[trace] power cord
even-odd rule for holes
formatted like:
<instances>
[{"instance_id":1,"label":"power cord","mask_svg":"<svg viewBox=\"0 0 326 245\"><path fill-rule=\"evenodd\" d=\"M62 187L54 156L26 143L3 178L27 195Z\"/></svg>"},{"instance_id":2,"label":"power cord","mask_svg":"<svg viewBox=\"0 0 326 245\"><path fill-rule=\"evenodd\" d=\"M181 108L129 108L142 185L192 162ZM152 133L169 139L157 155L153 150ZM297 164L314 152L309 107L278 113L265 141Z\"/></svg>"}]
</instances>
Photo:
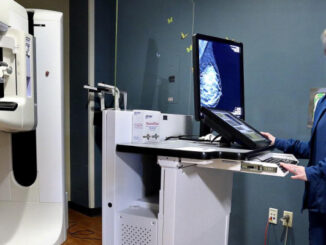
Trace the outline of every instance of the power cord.
<instances>
[{"instance_id":1,"label":"power cord","mask_svg":"<svg viewBox=\"0 0 326 245\"><path fill-rule=\"evenodd\" d=\"M166 141L173 139L185 140L199 142L207 142L213 144L216 140L219 141L220 134L215 136L216 135L209 134L209 135L201 137L200 137L197 135L188 135L172 136L166 137L165 140Z\"/></svg>"},{"instance_id":2,"label":"power cord","mask_svg":"<svg viewBox=\"0 0 326 245\"><path fill-rule=\"evenodd\" d=\"M165 141L173 139L186 140L190 141L205 142L210 142L210 140L199 139L198 137L200 136L197 135L182 135L178 136L170 136L165 138Z\"/></svg>"},{"instance_id":3,"label":"power cord","mask_svg":"<svg viewBox=\"0 0 326 245\"><path fill-rule=\"evenodd\" d=\"M287 245L288 236L288 232L289 224L288 225L290 217L289 215L286 215L284 216L280 219L282 223L283 222L286 222L286 231L284 241L284 245Z\"/></svg>"},{"instance_id":4,"label":"power cord","mask_svg":"<svg viewBox=\"0 0 326 245\"><path fill-rule=\"evenodd\" d=\"M267 245L267 239L269 226L270 224L268 219L267 222L265 230L265 234L264 245Z\"/></svg>"},{"instance_id":5,"label":"power cord","mask_svg":"<svg viewBox=\"0 0 326 245\"><path fill-rule=\"evenodd\" d=\"M288 244L287 243L288 235L288 228L289 228L287 225L286 230L285 241L284 245Z\"/></svg>"},{"instance_id":6,"label":"power cord","mask_svg":"<svg viewBox=\"0 0 326 245\"><path fill-rule=\"evenodd\" d=\"M221 136L219 134L215 136L211 141L211 143L215 143L213 142Z\"/></svg>"}]
</instances>

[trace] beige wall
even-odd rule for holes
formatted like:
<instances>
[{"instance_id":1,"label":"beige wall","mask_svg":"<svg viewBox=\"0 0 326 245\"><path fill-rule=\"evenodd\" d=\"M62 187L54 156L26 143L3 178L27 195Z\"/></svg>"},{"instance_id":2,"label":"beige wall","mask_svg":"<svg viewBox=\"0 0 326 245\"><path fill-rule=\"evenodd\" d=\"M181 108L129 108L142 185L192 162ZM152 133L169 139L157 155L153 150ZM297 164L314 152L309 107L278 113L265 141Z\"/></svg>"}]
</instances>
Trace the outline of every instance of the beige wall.
<instances>
[{"instance_id":1,"label":"beige wall","mask_svg":"<svg viewBox=\"0 0 326 245\"><path fill-rule=\"evenodd\" d=\"M69 194L69 201L70 199L70 124L69 93L70 95L69 88L70 88L69 83L70 79L69 78L69 70L70 72L69 65L69 0L16 0L16 2L27 8L42 9L58 11L64 13L64 74L64 88L65 110L64 114L65 120L65 152L66 174L66 188Z\"/></svg>"}]
</instances>

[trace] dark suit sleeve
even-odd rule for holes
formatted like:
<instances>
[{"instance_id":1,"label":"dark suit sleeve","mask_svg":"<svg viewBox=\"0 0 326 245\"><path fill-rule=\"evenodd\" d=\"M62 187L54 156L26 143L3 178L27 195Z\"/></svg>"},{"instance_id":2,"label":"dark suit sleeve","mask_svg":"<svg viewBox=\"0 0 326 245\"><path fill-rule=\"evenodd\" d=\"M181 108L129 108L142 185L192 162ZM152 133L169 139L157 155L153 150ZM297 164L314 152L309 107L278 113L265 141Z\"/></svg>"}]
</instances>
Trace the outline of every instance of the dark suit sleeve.
<instances>
[{"instance_id":1,"label":"dark suit sleeve","mask_svg":"<svg viewBox=\"0 0 326 245\"><path fill-rule=\"evenodd\" d=\"M323 158L326 154L324 146L318 146L321 147L319 153L323 155L317 159L323 159L318 162L314 164L311 166L305 168L306 174L308 181L316 181L320 182L320 179L325 179L326 175L326 157L324 158ZM317 105L315 115L315 119L318 111L319 114L320 117L322 112L323 114L323 107L321 107L322 102L325 103L324 100L325 98L321 99L320 99ZM319 134L325 135L326 132L319 132ZM314 127L316 127L316 124L319 122L317 121L314 122Z\"/></svg>"},{"instance_id":2,"label":"dark suit sleeve","mask_svg":"<svg viewBox=\"0 0 326 245\"><path fill-rule=\"evenodd\" d=\"M295 155L296 157L301 158L309 159L310 155L310 142L306 142L292 139L288 139L288 140L276 138L275 143L275 147L280 150L286 153L290 153Z\"/></svg>"},{"instance_id":3,"label":"dark suit sleeve","mask_svg":"<svg viewBox=\"0 0 326 245\"><path fill-rule=\"evenodd\" d=\"M324 159L318 162L318 164L311 166L305 168L306 174L308 181L315 181L315 180L319 181L321 177L322 178L325 178L326 174L326 158L324 158Z\"/></svg>"}]
</instances>

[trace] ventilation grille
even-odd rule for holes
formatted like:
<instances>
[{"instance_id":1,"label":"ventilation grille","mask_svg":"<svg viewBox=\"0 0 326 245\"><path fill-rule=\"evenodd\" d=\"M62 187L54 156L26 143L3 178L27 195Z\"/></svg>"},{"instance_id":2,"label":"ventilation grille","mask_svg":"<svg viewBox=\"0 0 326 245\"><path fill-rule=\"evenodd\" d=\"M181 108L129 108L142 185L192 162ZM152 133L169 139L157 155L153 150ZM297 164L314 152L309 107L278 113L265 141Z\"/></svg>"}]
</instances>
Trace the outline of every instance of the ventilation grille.
<instances>
[{"instance_id":1,"label":"ventilation grille","mask_svg":"<svg viewBox=\"0 0 326 245\"><path fill-rule=\"evenodd\" d=\"M153 241L152 234L152 229L144 227L132 225L125 224L121 224L121 245L151 245Z\"/></svg>"}]
</instances>

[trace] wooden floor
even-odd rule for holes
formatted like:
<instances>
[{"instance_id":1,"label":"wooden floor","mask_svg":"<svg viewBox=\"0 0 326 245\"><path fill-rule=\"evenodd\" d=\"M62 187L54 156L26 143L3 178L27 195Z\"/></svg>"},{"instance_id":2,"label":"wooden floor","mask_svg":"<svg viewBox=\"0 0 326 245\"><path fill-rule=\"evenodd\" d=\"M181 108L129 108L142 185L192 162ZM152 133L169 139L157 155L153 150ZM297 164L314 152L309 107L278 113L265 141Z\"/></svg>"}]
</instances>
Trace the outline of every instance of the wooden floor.
<instances>
[{"instance_id":1,"label":"wooden floor","mask_svg":"<svg viewBox=\"0 0 326 245\"><path fill-rule=\"evenodd\" d=\"M102 236L101 227L102 227L101 216L93 217L89 217L78 212L70 209L69 212L69 228L67 234L67 241L63 245L101 245L102 241L101 236Z\"/></svg>"}]
</instances>

